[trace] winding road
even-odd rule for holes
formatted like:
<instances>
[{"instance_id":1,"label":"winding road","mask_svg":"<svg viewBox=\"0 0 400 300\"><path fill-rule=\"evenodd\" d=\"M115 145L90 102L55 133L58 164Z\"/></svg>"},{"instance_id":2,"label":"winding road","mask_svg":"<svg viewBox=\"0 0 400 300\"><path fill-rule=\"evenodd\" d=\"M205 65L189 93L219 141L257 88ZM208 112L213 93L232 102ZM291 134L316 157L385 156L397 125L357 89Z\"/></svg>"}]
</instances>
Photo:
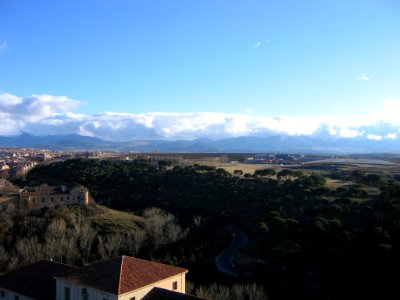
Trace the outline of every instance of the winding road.
<instances>
[{"instance_id":1,"label":"winding road","mask_svg":"<svg viewBox=\"0 0 400 300\"><path fill-rule=\"evenodd\" d=\"M238 248L243 245L246 244L248 239L244 232L237 228L231 225L230 224L227 228L232 234L234 236L232 241L230 245L223 252L218 255L215 259L216 266L219 271L227 275L232 276L240 276L238 269L234 266L234 261L238 251Z\"/></svg>"}]
</instances>

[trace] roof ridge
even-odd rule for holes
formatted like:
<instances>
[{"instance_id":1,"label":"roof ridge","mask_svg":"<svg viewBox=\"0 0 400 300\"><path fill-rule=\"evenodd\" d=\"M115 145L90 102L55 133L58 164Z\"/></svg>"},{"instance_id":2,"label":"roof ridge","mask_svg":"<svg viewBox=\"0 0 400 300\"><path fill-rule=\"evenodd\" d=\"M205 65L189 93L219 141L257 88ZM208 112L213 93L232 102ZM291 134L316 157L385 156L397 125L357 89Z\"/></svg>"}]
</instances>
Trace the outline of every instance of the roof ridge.
<instances>
[{"instance_id":1,"label":"roof ridge","mask_svg":"<svg viewBox=\"0 0 400 300\"><path fill-rule=\"evenodd\" d=\"M118 294L120 294L121 290L121 278L123 265L124 261L124 257L126 256L122 255L121 258L120 270L119 274L118 287Z\"/></svg>"},{"instance_id":2,"label":"roof ridge","mask_svg":"<svg viewBox=\"0 0 400 300\"><path fill-rule=\"evenodd\" d=\"M157 262L150 261L125 255L121 255L99 263L74 270L69 271L63 274L58 275L57 278L64 279L67 281L92 287L109 293L120 295L125 293L171 277L181 273L185 273L189 270L178 267Z\"/></svg>"},{"instance_id":3,"label":"roof ridge","mask_svg":"<svg viewBox=\"0 0 400 300\"><path fill-rule=\"evenodd\" d=\"M148 260L140 258L126 256L129 258L137 260L148 263L160 265L164 267L179 269L185 270L188 271L188 269L173 265L158 261Z\"/></svg>"}]
</instances>

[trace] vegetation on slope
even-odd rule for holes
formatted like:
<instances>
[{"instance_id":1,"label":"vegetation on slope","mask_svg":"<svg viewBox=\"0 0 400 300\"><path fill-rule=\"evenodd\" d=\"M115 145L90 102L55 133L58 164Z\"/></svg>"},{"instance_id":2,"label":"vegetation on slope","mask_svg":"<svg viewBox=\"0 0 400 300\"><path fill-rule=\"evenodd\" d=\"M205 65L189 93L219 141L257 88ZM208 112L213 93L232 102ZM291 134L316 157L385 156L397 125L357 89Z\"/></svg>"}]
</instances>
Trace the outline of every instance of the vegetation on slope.
<instances>
[{"instance_id":1,"label":"vegetation on slope","mask_svg":"<svg viewBox=\"0 0 400 300\"><path fill-rule=\"evenodd\" d=\"M205 284L213 282L230 283L231 279L219 275L213 266L213 257L230 242L230 233L224 230L226 223L230 223L245 231L249 238L248 244L240 251L236 263L244 275L236 280L241 283L257 282L265 286L271 298L302 296L321 298L340 298L349 297L362 298L381 297L383 292L393 291L396 286L395 279L389 275L398 270L400 258L400 187L392 181L377 181L375 177L362 176L358 183L337 187L327 187L325 178L317 174L306 174L296 171L286 171L276 176L267 171L244 177L239 173L234 176L224 170L206 166L173 167L164 163L155 165L143 160L120 162L89 160L72 160L45 166L37 167L28 174L27 184L37 185L41 183L56 184L68 182L78 182L88 187L96 201L115 209L140 213L146 220L155 215L178 230L179 234L173 234L166 241L161 238L166 229L150 230L138 222L133 222L147 233L146 243L140 244L140 237L133 239L132 245L141 245L135 255L157 259L187 267L191 270L190 277L197 284ZM115 242L109 232L105 232L107 227L96 229L105 241ZM372 185L380 192L370 194L364 185ZM160 207L162 211L153 208L146 213L147 207ZM128 252L123 247L116 252ZM101 253L96 253L95 258L101 257ZM119 228L120 234L128 234ZM126 232L135 232L133 227Z\"/></svg>"}]
</instances>

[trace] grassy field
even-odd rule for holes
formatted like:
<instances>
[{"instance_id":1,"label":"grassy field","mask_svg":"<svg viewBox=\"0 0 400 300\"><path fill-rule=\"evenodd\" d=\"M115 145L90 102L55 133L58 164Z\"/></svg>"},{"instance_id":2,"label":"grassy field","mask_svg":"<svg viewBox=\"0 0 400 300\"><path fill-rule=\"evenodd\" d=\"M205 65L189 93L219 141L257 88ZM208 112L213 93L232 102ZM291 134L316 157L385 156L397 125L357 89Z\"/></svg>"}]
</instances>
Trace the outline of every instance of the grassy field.
<instances>
[{"instance_id":1,"label":"grassy field","mask_svg":"<svg viewBox=\"0 0 400 300\"><path fill-rule=\"evenodd\" d=\"M211 166L224 169L230 173L233 174L235 170L241 170L245 175L246 173L253 174L256 170L268 168L273 168L277 171L281 170L281 167L264 164L251 164L236 162L223 162L222 163L220 159L198 159L194 160L186 160L186 165L191 165L195 164Z\"/></svg>"},{"instance_id":2,"label":"grassy field","mask_svg":"<svg viewBox=\"0 0 400 300\"><path fill-rule=\"evenodd\" d=\"M273 168L277 170L278 170L278 168L273 166L267 165L254 164L234 163L212 163L214 164L209 164L216 167L217 168L222 168L231 173L232 175L235 170L241 170L244 174L248 173L253 174L256 170L268 168Z\"/></svg>"},{"instance_id":3,"label":"grassy field","mask_svg":"<svg viewBox=\"0 0 400 300\"><path fill-rule=\"evenodd\" d=\"M327 187L334 188L350 186L355 184L354 182L341 180L336 179L332 179L328 178L327 179L326 183Z\"/></svg>"},{"instance_id":4,"label":"grassy field","mask_svg":"<svg viewBox=\"0 0 400 300\"><path fill-rule=\"evenodd\" d=\"M137 229L137 228L142 226L144 222L144 218L130 213L111 209L101 205L97 205L93 208L96 212L91 219L95 227L101 231L108 232L125 232Z\"/></svg>"}]
</instances>

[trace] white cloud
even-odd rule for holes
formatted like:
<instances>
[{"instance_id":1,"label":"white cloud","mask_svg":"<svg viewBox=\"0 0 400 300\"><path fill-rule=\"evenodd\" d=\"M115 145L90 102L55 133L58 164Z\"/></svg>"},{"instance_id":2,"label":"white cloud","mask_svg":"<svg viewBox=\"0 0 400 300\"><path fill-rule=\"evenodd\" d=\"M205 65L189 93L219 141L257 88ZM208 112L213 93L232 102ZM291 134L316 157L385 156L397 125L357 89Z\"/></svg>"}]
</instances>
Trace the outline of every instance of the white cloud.
<instances>
[{"instance_id":1,"label":"white cloud","mask_svg":"<svg viewBox=\"0 0 400 300\"><path fill-rule=\"evenodd\" d=\"M21 128L23 127L24 123L15 119L11 117L7 114L0 111L0 136L17 135L21 133Z\"/></svg>"},{"instance_id":2,"label":"white cloud","mask_svg":"<svg viewBox=\"0 0 400 300\"><path fill-rule=\"evenodd\" d=\"M109 140L159 139L180 139L213 138L217 139L222 138L245 136L292 135L314 135L324 124L322 119L281 117L276 118L263 116L257 116L246 114L229 114L209 112L187 113L159 113L134 114L118 113L105 113L76 118L58 116L54 118L50 118L25 126L25 130L33 134L40 132L48 134L57 132L62 133L71 133L75 132L79 134L98 137ZM352 128L338 126L336 132L331 134L340 137L353 137L362 135L364 133Z\"/></svg>"},{"instance_id":3,"label":"white cloud","mask_svg":"<svg viewBox=\"0 0 400 300\"><path fill-rule=\"evenodd\" d=\"M383 137L379 135L372 134L368 134L367 137L368 139L373 140L379 141L383 139Z\"/></svg>"},{"instance_id":4,"label":"white cloud","mask_svg":"<svg viewBox=\"0 0 400 300\"><path fill-rule=\"evenodd\" d=\"M22 98L8 93L0 93L0 117L1 121L0 132L1 135L13 135L21 132L27 124L44 121L44 122L48 122L48 118L56 117L58 115L63 115L68 116L69 110L76 108L81 102L73 100L63 96L39 95L33 95L29 97Z\"/></svg>"},{"instance_id":5,"label":"white cloud","mask_svg":"<svg viewBox=\"0 0 400 300\"><path fill-rule=\"evenodd\" d=\"M115 141L161 139L180 139L213 138L217 139L242 136L303 135L319 137L349 138L362 137L373 140L392 139L399 138L400 123L397 117L400 113L400 100L390 99L383 101L380 108L371 111L370 115L364 115L360 117L323 117L315 118L279 116L281 117L264 116L256 114L249 110L244 113L232 114L213 112L176 113L152 112L141 114L117 113L108 112L90 115L78 114L71 112L83 103L63 96L35 95L28 97L19 97L11 94L3 93L0 97L0 135L15 135L25 132L37 135L47 135L76 133Z\"/></svg>"},{"instance_id":6,"label":"white cloud","mask_svg":"<svg viewBox=\"0 0 400 300\"><path fill-rule=\"evenodd\" d=\"M364 132L361 132L356 129L351 128L347 127L344 127L339 130L339 136L346 138L353 138L355 137L362 136Z\"/></svg>"},{"instance_id":7,"label":"white cloud","mask_svg":"<svg viewBox=\"0 0 400 300\"><path fill-rule=\"evenodd\" d=\"M389 123L394 123L392 124L400 125L400 99L398 99L391 98L383 101L380 107L372 111L373 116L376 121L383 120Z\"/></svg>"},{"instance_id":8,"label":"white cloud","mask_svg":"<svg viewBox=\"0 0 400 300\"><path fill-rule=\"evenodd\" d=\"M367 74L365 73L361 73L358 78L358 80L365 81L370 81L371 79L371 77Z\"/></svg>"},{"instance_id":9,"label":"white cloud","mask_svg":"<svg viewBox=\"0 0 400 300\"><path fill-rule=\"evenodd\" d=\"M262 43L263 42L259 41L253 44L253 49L256 49L260 47Z\"/></svg>"},{"instance_id":10,"label":"white cloud","mask_svg":"<svg viewBox=\"0 0 400 300\"><path fill-rule=\"evenodd\" d=\"M387 139L396 139L397 138L397 134L395 133L389 133L384 137Z\"/></svg>"}]
</instances>

